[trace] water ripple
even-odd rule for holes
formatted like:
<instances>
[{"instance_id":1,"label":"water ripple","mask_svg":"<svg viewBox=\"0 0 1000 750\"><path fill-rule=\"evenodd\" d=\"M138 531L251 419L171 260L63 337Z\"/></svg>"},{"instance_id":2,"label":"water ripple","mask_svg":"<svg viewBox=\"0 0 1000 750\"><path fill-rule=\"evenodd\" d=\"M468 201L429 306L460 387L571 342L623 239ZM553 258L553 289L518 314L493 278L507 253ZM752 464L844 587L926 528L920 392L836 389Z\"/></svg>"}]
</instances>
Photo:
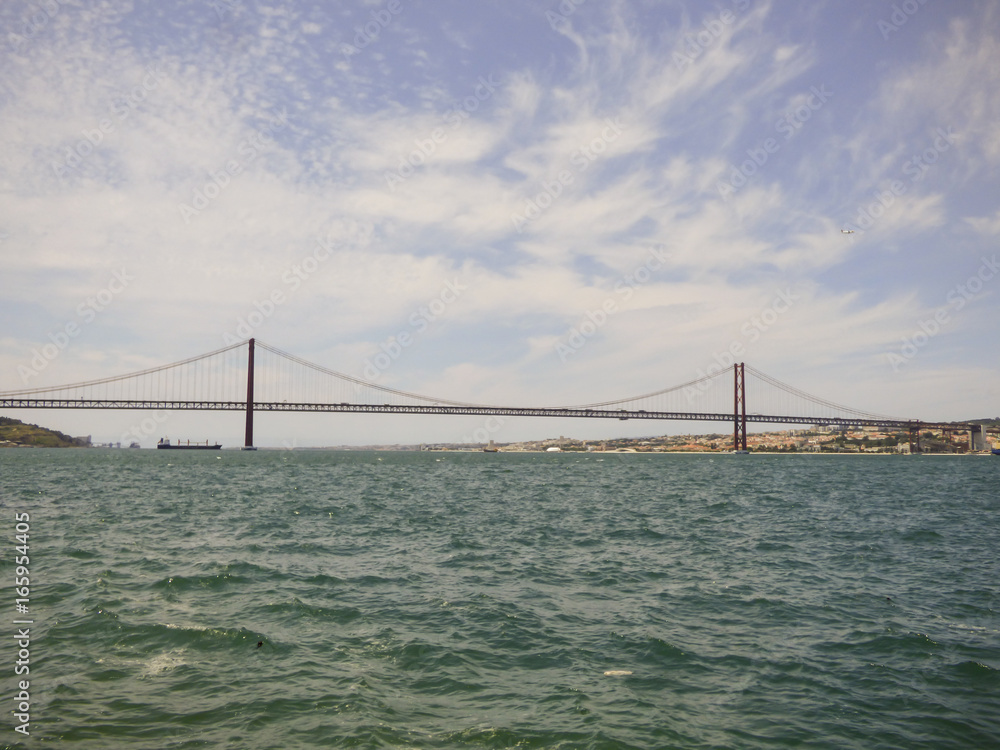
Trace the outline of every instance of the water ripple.
<instances>
[{"instance_id":1,"label":"water ripple","mask_svg":"<svg viewBox=\"0 0 1000 750\"><path fill-rule=\"evenodd\" d=\"M136 750L171 748L559 748L1000 747L1000 654L997 462L971 459L852 461L843 457L615 456L272 452L161 456L154 451L124 451L112 465L101 451L10 451L0 454L0 488L19 503L30 497L39 532L32 554L39 618L32 676L39 741L55 746Z\"/></svg>"}]
</instances>

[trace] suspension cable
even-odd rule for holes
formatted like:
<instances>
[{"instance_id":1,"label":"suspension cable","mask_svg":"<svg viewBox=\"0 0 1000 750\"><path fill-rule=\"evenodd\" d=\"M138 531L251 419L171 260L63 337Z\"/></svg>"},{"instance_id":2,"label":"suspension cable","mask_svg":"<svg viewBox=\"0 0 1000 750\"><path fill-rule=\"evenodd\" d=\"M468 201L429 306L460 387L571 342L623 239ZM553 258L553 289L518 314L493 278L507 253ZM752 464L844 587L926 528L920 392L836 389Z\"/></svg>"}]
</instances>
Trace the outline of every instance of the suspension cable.
<instances>
[{"instance_id":1,"label":"suspension cable","mask_svg":"<svg viewBox=\"0 0 1000 750\"><path fill-rule=\"evenodd\" d=\"M862 418L896 420L896 417L864 411L845 406L810 394L780 381L746 364L746 369L759 379L787 393L804 399L812 403L832 409L850 413L856 417Z\"/></svg>"},{"instance_id":2,"label":"suspension cable","mask_svg":"<svg viewBox=\"0 0 1000 750\"><path fill-rule=\"evenodd\" d=\"M14 396L43 393L57 391L81 388L113 383L131 378L158 373L177 367L220 354L245 345L245 343L238 343L214 351L169 364L130 373L123 375L110 377L58 386L41 387L30 389L0 392L0 396Z\"/></svg>"},{"instance_id":3,"label":"suspension cable","mask_svg":"<svg viewBox=\"0 0 1000 750\"><path fill-rule=\"evenodd\" d=\"M256 346L308 368L326 375L342 379L377 391L437 404L471 407L484 406L483 405L431 397L382 386L341 373L315 364L268 345L257 340Z\"/></svg>"}]
</instances>

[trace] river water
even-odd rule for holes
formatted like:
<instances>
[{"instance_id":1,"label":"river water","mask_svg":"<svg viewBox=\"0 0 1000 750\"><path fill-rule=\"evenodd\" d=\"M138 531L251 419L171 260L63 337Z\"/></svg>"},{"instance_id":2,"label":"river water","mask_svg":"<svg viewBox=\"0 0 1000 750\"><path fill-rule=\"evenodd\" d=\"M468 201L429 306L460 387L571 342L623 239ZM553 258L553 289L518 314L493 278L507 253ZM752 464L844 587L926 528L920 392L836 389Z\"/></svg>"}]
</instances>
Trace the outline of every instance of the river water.
<instances>
[{"instance_id":1,"label":"river water","mask_svg":"<svg viewBox=\"0 0 1000 750\"><path fill-rule=\"evenodd\" d=\"M414 453L394 452L71 450L0 450L0 494L7 542L0 569L5 592L2 746L63 748L546 748L1000 748L1000 459L990 457ZM16 512L30 515L29 612L15 611ZM17 619L30 619L30 675L15 677ZM29 679L30 719L27 728L16 718L18 679Z\"/></svg>"}]
</instances>

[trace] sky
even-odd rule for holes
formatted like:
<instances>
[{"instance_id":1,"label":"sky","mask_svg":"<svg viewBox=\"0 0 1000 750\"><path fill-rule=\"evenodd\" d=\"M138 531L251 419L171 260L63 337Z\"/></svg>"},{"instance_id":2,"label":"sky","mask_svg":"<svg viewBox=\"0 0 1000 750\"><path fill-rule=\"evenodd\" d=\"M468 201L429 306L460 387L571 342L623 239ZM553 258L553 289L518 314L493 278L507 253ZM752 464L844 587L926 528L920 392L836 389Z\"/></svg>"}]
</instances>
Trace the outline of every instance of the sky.
<instances>
[{"instance_id":1,"label":"sky","mask_svg":"<svg viewBox=\"0 0 1000 750\"><path fill-rule=\"evenodd\" d=\"M995 3L736 0L370 0L342 2L6 0L0 7L0 392L134 372L208 352L250 336L325 367L388 387L475 403L550 406L608 400L681 384L737 360L813 394L869 411L938 421L1000 415L1000 183L1000 10ZM293 446L456 441L485 428L497 442L569 435L586 439L692 432L692 424L518 419L486 425L483 417L260 415L258 445ZM243 418L230 414L111 412L21 410L6 415L102 441L133 434L150 447L160 435L240 444Z\"/></svg>"}]
</instances>

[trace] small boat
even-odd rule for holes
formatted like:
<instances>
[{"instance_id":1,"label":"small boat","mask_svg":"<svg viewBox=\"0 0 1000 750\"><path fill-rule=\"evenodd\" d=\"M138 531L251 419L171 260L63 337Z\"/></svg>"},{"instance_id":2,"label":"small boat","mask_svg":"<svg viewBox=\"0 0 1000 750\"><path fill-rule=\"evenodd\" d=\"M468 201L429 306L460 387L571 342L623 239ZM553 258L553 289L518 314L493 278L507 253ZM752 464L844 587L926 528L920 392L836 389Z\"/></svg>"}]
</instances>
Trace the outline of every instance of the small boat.
<instances>
[{"instance_id":1,"label":"small boat","mask_svg":"<svg viewBox=\"0 0 1000 750\"><path fill-rule=\"evenodd\" d=\"M487 452L490 453L495 452L499 452L499 449L491 438L488 445L482 448L483 452Z\"/></svg>"},{"instance_id":2,"label":"small boat","mask_svg":"<svg viewBox=\"0 0 1000 750\"><path fill-rule=\"evenodd\" d=\"M992 455L1000 455L1000 448L993 447L991 450Z\"/></svg>"},{"instance_id":3,"label":"small boat","mask_svg":"<svg viewBox=\"0 0 1000 750\"><path fill-rule=\"evenodd\" d=\"M157 449L185 449L218 450L222 448L221 444L211 444L206 440L204 444L200 443L193 443L189 440L184 443L178 442L173 444L167 439L161 438L157 445Z\"/></svg>"}]
</instances>

